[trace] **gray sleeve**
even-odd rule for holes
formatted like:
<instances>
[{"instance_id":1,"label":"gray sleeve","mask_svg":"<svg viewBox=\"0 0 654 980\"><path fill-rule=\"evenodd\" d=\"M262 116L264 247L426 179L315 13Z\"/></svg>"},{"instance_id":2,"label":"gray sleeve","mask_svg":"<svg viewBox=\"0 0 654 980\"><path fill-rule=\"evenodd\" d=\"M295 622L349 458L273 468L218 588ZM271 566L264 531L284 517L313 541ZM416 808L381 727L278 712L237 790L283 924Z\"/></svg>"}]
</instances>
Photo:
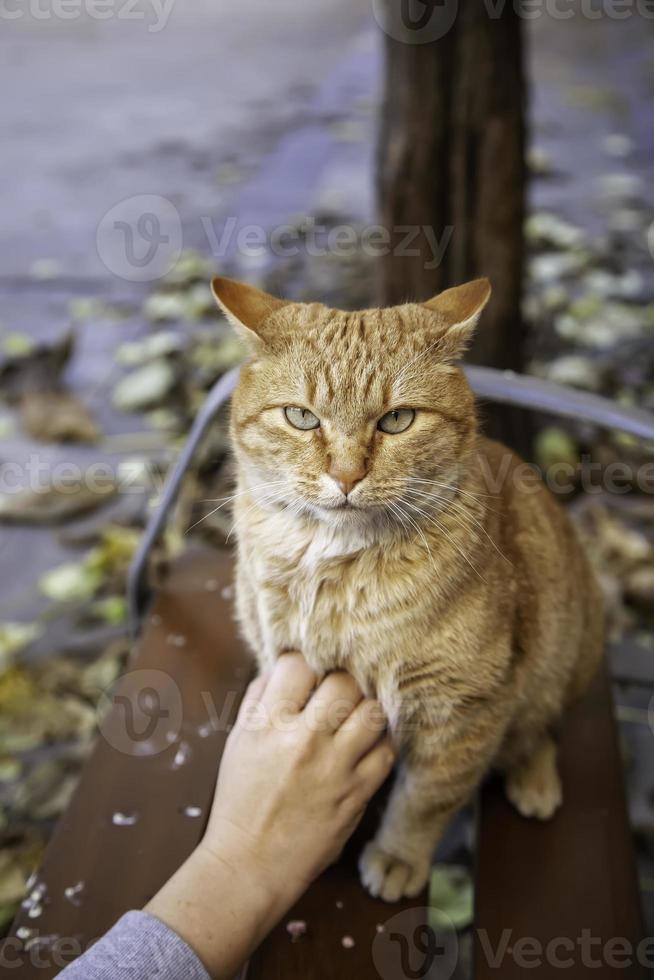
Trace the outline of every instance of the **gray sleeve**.
<instances>
[{"instance_id":1,"label":"gray sleeve","mask_svg":"<svg viewBox=\"0 0 654 980\"><path fill-rule=\"evenodd\" d=\"M57 975L66 980L159 980L210 980L209 975L193 950L175 933L155 917L141 911L131 911L126 914L113 926L111 930L78 959Z\"/></svg>"}]
</instances>

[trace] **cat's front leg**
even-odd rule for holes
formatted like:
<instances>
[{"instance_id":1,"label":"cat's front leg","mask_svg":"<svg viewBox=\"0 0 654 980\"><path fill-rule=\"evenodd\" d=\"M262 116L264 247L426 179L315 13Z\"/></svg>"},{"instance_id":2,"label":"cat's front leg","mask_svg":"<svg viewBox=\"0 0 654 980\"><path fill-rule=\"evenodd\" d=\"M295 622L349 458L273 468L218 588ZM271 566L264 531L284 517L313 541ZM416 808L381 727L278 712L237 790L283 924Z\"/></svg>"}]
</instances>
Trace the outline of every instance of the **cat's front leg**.
<instances>
[{"instance_id":1,"label":"cat's front leg","mask_svg":"<svg viewBox=\"0 0 654 980\"><path fill-rule=\"evenodd\" d=\"M486 733L486 737L472 741L467 738L448 743L436 753L409 751L402 761L376 837L363 850L359 864L362 883L373 896L392 902L404 897L415 897L427 883L435 849L448 824L456 812L468 802L492 760L499 738L495 733Z\"/></svg>"},{"instance_id":2,"label":"cat's front leg","mask_svg":"<svg viewBox=\"0 0 654 980\"><path fill-rule=\"evenodd\" d=\"M359 868L362 882L371 895L392 902L404 897L415 897L424 887L428 880L434 850L449 821L466 800L464 794L451 797L446 782L440 781L440 792L435 791L438 781L430 767L416 767L401 765L379 830L374 839L367 844L360 857Z\"/></svg>"}]
</instances>

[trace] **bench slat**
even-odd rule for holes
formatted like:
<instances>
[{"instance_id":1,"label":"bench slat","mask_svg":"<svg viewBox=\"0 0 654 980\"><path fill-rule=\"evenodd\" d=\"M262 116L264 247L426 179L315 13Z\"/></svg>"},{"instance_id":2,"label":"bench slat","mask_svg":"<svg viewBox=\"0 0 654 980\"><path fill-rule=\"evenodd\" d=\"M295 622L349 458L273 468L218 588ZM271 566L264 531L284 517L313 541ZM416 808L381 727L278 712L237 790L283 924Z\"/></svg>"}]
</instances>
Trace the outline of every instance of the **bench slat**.
<instances>
[{"instance_id":1,"label":"bench slat","mask_svg":"<svg viewBox=\"0 0 654 980\"><path fill-rule=\"evenodd\" d=\"M605 947L611 940L626 939L634 950L644 935L633 848L625 799L622 765L618 745L607 673L602 668L585 699L572 709L564 724L560 754L565 803L551 821L543 823L522 818L507 801L498 780L489 783L482 791L478 836L475 945L476 980L511 980L528 975L536 980L560 978L566 971L571 976L644 978L648 972L635 960L630 968L612 965L606 954L617 953L617 964L624 961L616 947ZM485 950L497 950L504 930L511 930L510 947L523 937L533 937L543 949L556 937L575 948L572 952L562 944L537 966L525 966L540 959L533 953L520 963L508 952L497 970ZM596 939L582 954L583 929ZM573 958L574 965L563 969L556 959Z\"/></svg>"},{"instance_id":2,"label":"bench slat","mask_svg":"<svg viewBox=\"0 0 654 980\"><path fill-rule=\"evenodd\" d=\"M154 604L131 667L122 678L117 694L134 702L142 689L152 686L160 696L160 709L171 713L159 721L149 747L166 746L157 754L127 754L126 708L119 703L113 707L85 767L76 793L48 846L38 878L47 884L47 897L41 917L31 919L23 909L13 925L13 936L18 928L37 929L41 936L69 937L84 948L103 933L127 910L142 907L192 851L201 835L212 796L218 764L227 733L222 729L202 738L198 730L209 721L208 705L227 706L226 723L233 720L252 668L237 637L229 602L221 597L221 590L231 584L232 566L229 556L191 554L178 564ZM24 980L48 980L67 963L57 961L63 948L42 946L24 953L22 969L14 974ZM173 762L183 740L190 748L189 761L175 769ZM112 822L114 813L139 815L133 826L117 826ZM64 889L84 882L78 906L65 898ZM183 714L178 744L167 744L166 735L179 727L179 697ZM182 811L189 805L201 807L202 817L188 817ZM8 961L18 958L13 947L4 949ZM130 743L143 751L148 747L143 739ZM216 580L216 591L206 591L206 581ZM177 646L170 638L186 637L185 646Z\"/></svg>"},{"instance_id":3,"label":"bench slat","mask_svg":"<svg viewBox=\"0 0 654 980\"><path fill-rule=\"evenodd\" d=\"M188 554L178 561L149 614L131 669L122 680L118 694L133 700L144 685L158 689L161 709L171 713L158 724L154 741L176 730L177 697L182 697L183 719L179 738L191 748L187 761L174 767L179 741L152 755L125 753L125 706L116 703L105 722L74 799L48 847L39 877L49 888L41 917L32 920L23 909L14 924L12 944L17 928L38 929L43 936L71 937L84 947L107 930L125 910L142 907L199 842L210 803L228 723L232 722L252 668L233 623L229 588L232 576L231 556L210 551ZM484 954L481 935L494 950L507 927L513 938L534 937L545 943L554 936L577 938L585 927L604 940L623 936L636 943L643 935L631 842L608 683L603 675L566 723L561 753L566 803L553 822L543 825L521 819L506 802L497 784L486 785L481 798L477 884L476 979L522 977L525 969L506 955L498 972ZM316 882L252 958L247 980L341 980L346 977L404 980L407 975L422 975L417 947L424 936L426 896L390 907L367 896L359 884L354 861L362 842L370 833L382 801L370 806L367 821L339 863ZM14 974L24 980L49 980L70 959L70 948L32 947ZM290 918L307 921L306 937L293 944L284 926ZM65 898L64 889L85 882L78 906ZM138 814L134 826L115 826L113 813ZM546 966L528 972L538 980L562 975ZM636 967L618 972L629 979L646 975ZM189 805L200 807L203 817L189 817L182 812ZM13 945L4 949L7 962L20 959ZM613 970L592 969L594 977L614 975ZM447 966L442 959L435 959L436 976ZM346 935L355 941L350 949L342 944ZM578 962L569 975L583 975Z\"/></svg>"},{"instance_id":4,"label":"bench slat","mask_svg":"<svg viewBox=\"0 0 654 980\"><path fill-rule=\"evenodd\" d=\"M253 666L236 632L229 591L233 572L231 555L212 552L187 554L177 563L149 613L136 655L116 694L133 702L145 686L158 690L160 710L169 712L151 739L151 747L165 746L159 754L129 754L122 750L145 742L126 742L125 706L115 702L83 773L78 790L47 848L38 879L47 884L47 900L39 917L31 920L24 909L17 917L4 952L7 961L23 967L13 974L23 980L49 980L71 959L70 946L60 946L61 937L72 939L80 950L108 930L126 910L142 907L185 859L201 837L226 736L226 724L233 721ZM380 980L372 958L377 926L406 907L419 906L399 927L412 941L414 930L424 922L425 898L391 907L368 897L358 883L352 847L338 864L318 881L256 954L247 977L341 980L345 975ZM40 935L58 937L59 945L34 947L23 955L17 951L16 929L38 929ZM308 936L293 944L284 925L292 917L307 920ZM400 962L396 942L391 941L390 968L386 962L384 980L405 980L392 964ZM165 744L167 731L176 731L177 697L183 701L183 721L178 744ZM133 826L117 826L111 821L114 813L139 815ZM187 761L176 769L173 762L183 740L191 749ZM65 898L64 891L84 881L77 906ZM181 812L189 805L201 807L203 817L192 818ZM376 942L377 955L387 960L384 937ZM218 729L204 738L202 733L213 716ZM355 946L347 949L340 943L345 934L354 937ZM378 802L370 807L373 823Z\"/></svg>"}]
</instances>

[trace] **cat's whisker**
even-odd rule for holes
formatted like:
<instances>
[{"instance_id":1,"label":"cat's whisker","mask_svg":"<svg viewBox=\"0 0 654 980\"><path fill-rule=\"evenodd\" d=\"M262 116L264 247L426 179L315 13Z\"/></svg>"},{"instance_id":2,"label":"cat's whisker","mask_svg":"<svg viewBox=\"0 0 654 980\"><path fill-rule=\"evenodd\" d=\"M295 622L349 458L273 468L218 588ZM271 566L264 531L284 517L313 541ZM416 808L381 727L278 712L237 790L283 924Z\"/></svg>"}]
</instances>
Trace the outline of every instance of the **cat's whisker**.
<instances>
[{"instance_id":1,"label":"cat's whisker","mask_svg":"<svg viewBox=\"0 0 654 980\"><path fill-rule=\"evenodd\" d=\"M286 488L281 489L265 496L261 499L253 502L240 517L235 519L226 538L226 543L228 543L231 536L238 526L243 521L262 503L275 503L282 500L286 492Z\"/></svg>"},{"instance_id":2,"label":"cat's whisker","mask_svg":"<svg viewBox=\"0 0 654 980\"><path fill-rule=\"evenodd\" d=\"M491 544L499 556L508 563L512 564L509 558L505 555L480 521L467 511L459 501L453 500L449 500L437 494L427 493L423 491L407 488L407 492L411 494L420 496L421 498L434 499L442 503L448 504L448 510L459 508L456 514L450 514L465 531L466 527L465 520L459 519L457 515L468 520L481 531Z\"/></svg>"},{"instance_id":3,"label":"cat's whisker","mask_svg":"<svg viewBox=\"0 0 654 980\"><path fill-rule=\"evenodd\" d=\"M441 497L436 494L432 494L424 493L420 490L413 490L407 487L407 493L424 498L429 500L434 499L449 506L440 509L443 514L448 513L453 520L465 531L472 533L472 529L471 524L479 530L490 543L501 558L510 565L513 564L493 539L484 526L476 517L466 511L462 504L455 500L449 500L445 497ZM455 509L455 513L451 512Z\"/></svg>"},{"instance_id":4,"label":"cat's whisker","mask_svg":"<svg viewBox=\"0 0 654 980\"><path fill-rule=\"evenodd\" d=\"M415 521L403 510L399 501L395 501L393 505L406 519L419 534L423 542L428 553L431 565L435 568L435 566L432 553L425 535L423 531ZM405 501L405 503L409 503Z\"/></svg>"},{"instance_id":5,"label":"cat's whisker","mask_svg":"<svg viewBox=\"0 0 654 980\"><path fill-rule=\"evenodd\" d=\"M422 515L428 521L438 528L451 545L467 563L483 582L487 584L485 579L470 559L465 553L456 543L443 525L425 511L410 502L404 501L408 506Z\"/></svg>"},{"instance_id":6,"label":"cat's whisker","mask_svg":"<svg viewBox=\"0 0 654 980\"><path fill-rule=\"evenodd\" d=\"M282 480L277 481L272 481L254 485L231 495L219 498L205 498L200 500L199 502L206 503L212 503L220 501L227 502L245 494L261 489L284 484L288 481Z\"/></svg>"},{"instance_id":7,"label":"cat's whisker","mask_svg":"<svg viewBox=\"0 0 654 980\"><path fill-rule=\"evenodd\" d=\"M287 481L273 481L269 483L259 484L253 487L238 492L228 497L215 499L224 501L196 522L188 527L184 533L188 533L204 521L211 517L231 501L247 493L272 486L285 485ZM203 502L214 502L208 500Z\"/></svg>"},{"instance_id":8,"label":"cat's whisker","mask_svg":"<svg viewBox=\"0 0 654 980\"><path fill-rule=\"evenodd\" d=\"M496 508L490 506L483 498L499 499L497 495L472 492L455 485L441 483L437 481L417 478L413 477L408 477L409 483L419 484L423 486L434 486L452 493L452 497L446 499L453 503L457 495L467 498L473 503L479 506L483 506L493 514L501 514Z\"/></svg>"},{"instance_id":9,"label":"cat's whisker","mask_svg":"<svg viewBox=\"0 0 654 980\"><path fill-rule=\"evenodd\" d=\"M467 520L460 518L452 512L457 502L435 494L430 494L407 487L404 493L419 497L424 500L436 501L439 506L434 508L434 513L444 515L449 514L456 522L459 526L468 531L472 531L471 524L466 521L474 521L473 517L464 511L463 518L467 518ZM427 507L426 502L423 506Z\"/></svg>"},{"instance_id":10,"label":"cat's whisker","mask_svg":"<svg viewBox=\"0 0 654 980\"><path fill-rule=\"evenodd\" d=\"M451 484L447 484L433 480L428 480L423 478L411 477L407 478L413 482L432 485L475 499L487 498L498 499L500 494L489 494L481 492L473 492L456 485Z\"/></svg>"},{"instance_id":11,"label":"cat's whisker","mask_svg":"<svg viewBox=\"0 0 654 980\"><path fill-rule=\"evenodd\" d=\"M400 522L403 528L406 530L407 526L405 522L401 513L396 508L392 502L388 502L385 506L384 510L389 509Z\"/></svg>"}]
</instances>

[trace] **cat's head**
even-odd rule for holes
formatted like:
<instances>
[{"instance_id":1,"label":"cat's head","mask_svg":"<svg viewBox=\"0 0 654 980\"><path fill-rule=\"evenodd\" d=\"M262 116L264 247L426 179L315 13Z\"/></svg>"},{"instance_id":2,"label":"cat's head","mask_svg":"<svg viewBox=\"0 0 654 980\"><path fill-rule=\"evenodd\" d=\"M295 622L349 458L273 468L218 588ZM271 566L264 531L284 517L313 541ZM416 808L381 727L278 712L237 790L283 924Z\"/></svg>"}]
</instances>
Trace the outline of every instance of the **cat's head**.
<instances>
[{"instance_id":1,"label":"cat's head","mask_svg":"<svg viewBox=\"0 0 654 980\"><path fill-rule=\"evenodd\" d=\"M413 515L428 501L421 493L443 496L458 477L461 463L474 445L476 433L474 399L464 376L456 364L468 344L477 321L490 296L489 281L483 278L443 292L427 302L355 312L337 311L322 305L287 302L230 279L218 278L211 284L218 303L246 343L250 356L242 371L232 405L232 436L238 462L257 498L265 505L294 508L335 526Z\"/></svg>"}]
</instances>

